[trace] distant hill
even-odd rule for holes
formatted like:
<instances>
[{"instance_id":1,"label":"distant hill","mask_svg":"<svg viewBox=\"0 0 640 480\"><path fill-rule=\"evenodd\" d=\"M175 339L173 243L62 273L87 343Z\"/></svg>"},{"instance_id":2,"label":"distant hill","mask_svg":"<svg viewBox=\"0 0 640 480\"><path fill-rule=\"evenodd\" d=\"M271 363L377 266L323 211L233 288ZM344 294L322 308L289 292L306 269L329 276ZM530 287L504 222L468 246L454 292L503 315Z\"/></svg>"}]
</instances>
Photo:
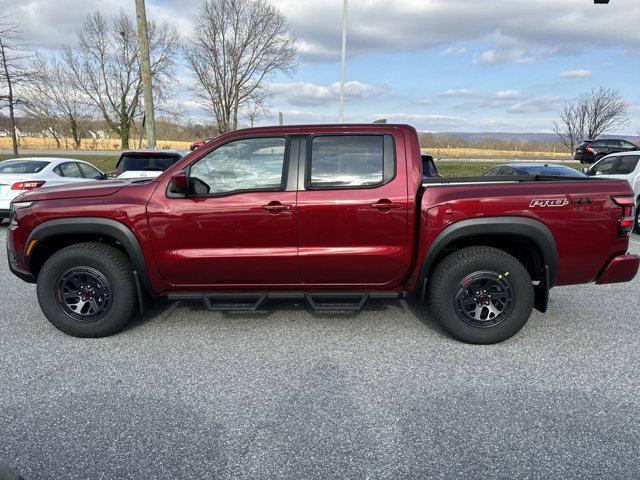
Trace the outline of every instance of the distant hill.
<instances>
[{"instance_id":1,"label":"distant hill","mask_svg":"<svg viewBox=\"0 0 640 480\"><path fill-rule=\"evenodd\" d=\"M456 137L470 141L475 142L487 139L495 139L507 142L513 141L518 142L531 142L552 143L558 140L557 134L549 133L518 133L496 132L481 132L477 133L469 132L437 132L436 135L451 136ZM620 138L634 142L638 140L638 137L625 135L602 135L601 138Z\"/></svg>"}]
</instances>

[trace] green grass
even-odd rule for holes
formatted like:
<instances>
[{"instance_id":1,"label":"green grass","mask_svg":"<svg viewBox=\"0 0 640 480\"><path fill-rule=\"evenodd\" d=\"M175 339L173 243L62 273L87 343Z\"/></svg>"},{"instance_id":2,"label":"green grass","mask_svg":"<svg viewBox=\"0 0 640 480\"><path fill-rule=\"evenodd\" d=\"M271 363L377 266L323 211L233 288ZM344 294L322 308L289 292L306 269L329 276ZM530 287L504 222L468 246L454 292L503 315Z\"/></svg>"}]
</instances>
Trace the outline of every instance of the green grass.
<instances>
[{"instance_id":1,"label":"green grass","mask_svg":"<svg viewBox=\"0 0 640 480\"><path fill-rule=\"evenodd\" d=\"M120 154L116 152L112 155L88 155L66 154L64 152L60 152L59 157L66 158L70 158L82 160L92 164L104 172L112 171L115 166ZM0 161L14 158L13 155L0 154ZM50 157L53 155L46 155L30 154L23 156L34 157Z\"/></svg>"},{"instance_id":2,"label":"green grass","mask_svg":"<svg viewBox=\"0 0 640 480\"><path fill-rule=\"evenodd\" d=\"M508 163L508 161L492 162L441 162L435 161L439 172L444 176L450 177L481 176L491 168L497 165ZM573 162L562 164L573 168L580 171L581 166L579 162Z\"/></svg>"}]
</instances>

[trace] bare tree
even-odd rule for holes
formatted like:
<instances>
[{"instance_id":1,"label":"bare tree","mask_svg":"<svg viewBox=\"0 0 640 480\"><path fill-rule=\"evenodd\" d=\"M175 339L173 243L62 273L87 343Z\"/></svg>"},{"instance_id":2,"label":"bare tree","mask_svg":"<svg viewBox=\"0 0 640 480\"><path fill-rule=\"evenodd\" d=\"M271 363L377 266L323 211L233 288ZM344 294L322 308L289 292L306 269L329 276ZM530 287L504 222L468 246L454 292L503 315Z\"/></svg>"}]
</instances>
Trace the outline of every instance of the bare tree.
<instances>
[{"instance_id":1,"label":"bare tree","mask_svg":"<svg viewBox=\"0 0 640 480\"><path fill-rule=\"evenodd\" d=\"M28 114L43 121L48 131L55 140L60 149L60 136L67 135L72 139L74 148L80 148L84 125L89 118L92 108L87 101L87 97L74 86L72 78L62 62L56 58L48 59L40 55L36 55L31 62L32 80L26 88L28 99L25 104L25 109Z\"/></svg>"},{"instance_id":2,"label":"bare tree","mask_svg":"<svg viewBox=\"0 0 640 480\"><path fill-rule=\"evenodd\" d=\"M198 85L194 92L199 102L212 113L216 120L218 130L223 133L237 128L239 113L252 103L252 99L258 98L266 80L277 72L292 73L295 68L296 49L294 36L290 31L283 14L264 0L206 0L200 8L193 38L184 50L187 63L195 75Z\"/></svg>"},{"instance_id":3,"label":"bare tree","mask_svg":"<svg viewBox=\"0 0 640 480\"><path fill-rule=\"evenodd\" d=\"M9 21L5 14L0 14L0 108L8 108L10 121L12 140L13 153L16 157L19 156L16 121L16 109L21 100L16 92L19 86L27 82L29 78L29 72L24 65L26 57L23 48L20 44L21 36L17 26Z\"/></svg>"},{"instance_id":4,"label":"bare tree","mask_svg":"<svg viewBox=\"0 0 640 480\"><path fill-rule=\"evenodd\" d=\"M553 124L553 129L567 148L573 151L580 142L587 139L595 139L604 133L612 131L628 125L629 119L629 107L617 90L601 87L597 89L592 89L583 93L574 99L563 103L558 114L560 118Z\"/></svg>"},{"instance_id":5,"label":"bare tree","mask_svg":"<svg viewBox=\"0 0 640 480\"><path fill-rule=\"evenodd\" d=\"M131 129L135 118L141 114L142 79L139 58L138 38L131 19L123 12L109 19L102 16L98 11L89 15L79 36L79 50L74 52L69 46L64 49L64 61L71 74L73 85L86 96L88 100L100 113L108 127L120 137L122 149L129 148ZM166 98L167 88L171 82L175 61L175 56L179 46L178 35L174 29L165 24L160 25L150 22L148 31L154 92L156 102L160 103Z\"/></svg>"},{"instance_id":6,"label":"bare tree","mask_svg":"<svg viewBox=\"0 0 640 480\"><path fill-rule=\"evenodd\" d=\"M268 102L268 91L262 88L257 90L253 96L247 101L242 111L245 118L249 121L250 127L254 127L256 120L269 112L270 108Z\"/></svg>"}]
</instances>

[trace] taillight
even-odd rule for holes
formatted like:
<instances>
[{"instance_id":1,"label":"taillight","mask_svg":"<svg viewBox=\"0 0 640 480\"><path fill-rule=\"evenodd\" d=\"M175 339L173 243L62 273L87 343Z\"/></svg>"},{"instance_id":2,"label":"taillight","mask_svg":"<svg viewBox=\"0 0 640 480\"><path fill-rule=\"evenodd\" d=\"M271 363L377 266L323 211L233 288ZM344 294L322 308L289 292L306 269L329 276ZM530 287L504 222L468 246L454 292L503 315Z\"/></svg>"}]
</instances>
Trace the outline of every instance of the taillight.
<instances>
[{"instance_id":1,"label":"taillight","mask_svg":"<svg viewBox=\"0 0 640 480\"><path fill-rule=\"evenodd\" d=\"M585 151L593 153L593 151L591 147L590 148L590 144L587 144L585 147Z\"/></svg>"},{"instance_id":2,"label":"taillight","mask_svg":"<svg viewBox=\"0 0 640 480\"><path fill-rule=\"evenodd\" d=\"M19 182L15 183L11 186L11 190L31 190L39 188L43 186L46 182L44 181L28 181L24 182Z\"/></svg>"},{"instance_id":3,"label":"taillight","mask_svg":"<svg viewBox=\"0 0 640 480\"><path fill-rule=\"evenodd\" d=\"M628 238L633 230L635 218L634 215L635 202L633 196L614 196L616 197L611 197L613 202L618 206L621 207L621 218L618 222L618 231L617 233L619 238Z\"/></svg>"}]
</instances>

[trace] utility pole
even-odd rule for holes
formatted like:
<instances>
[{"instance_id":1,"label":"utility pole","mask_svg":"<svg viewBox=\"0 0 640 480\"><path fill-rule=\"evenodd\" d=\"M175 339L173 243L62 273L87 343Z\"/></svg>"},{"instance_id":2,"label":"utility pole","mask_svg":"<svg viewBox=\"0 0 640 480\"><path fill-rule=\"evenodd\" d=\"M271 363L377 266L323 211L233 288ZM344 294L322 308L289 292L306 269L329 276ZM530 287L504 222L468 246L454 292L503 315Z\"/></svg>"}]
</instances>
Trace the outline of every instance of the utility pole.
<instances>
[{"instance_id":1,"label":"utility pole","mask_svg":"<svg viewBox=\"0 0 640 480\"><path fill-rule=\"evenodd\" d=\"M135 0L136 6L136 14L141 71L143 86L147 140L147 148L156 148L156 131L154 111L153 94L150 62L148 34L145 4L145 0Z\"/></svg>"},{"instance_id":2,"label":"utility pole","mask_svg":"<svg viewBox=\"0 0 640 480\"><path fill-rule=\"evenodd\" d=\"M339 123L344 123L344 105L345 75L346 53L347 31L347 6L348 0L343 0L343 18L342 41L341 71L340 89L339 112Z\"/></svg>"}]
</instances>

